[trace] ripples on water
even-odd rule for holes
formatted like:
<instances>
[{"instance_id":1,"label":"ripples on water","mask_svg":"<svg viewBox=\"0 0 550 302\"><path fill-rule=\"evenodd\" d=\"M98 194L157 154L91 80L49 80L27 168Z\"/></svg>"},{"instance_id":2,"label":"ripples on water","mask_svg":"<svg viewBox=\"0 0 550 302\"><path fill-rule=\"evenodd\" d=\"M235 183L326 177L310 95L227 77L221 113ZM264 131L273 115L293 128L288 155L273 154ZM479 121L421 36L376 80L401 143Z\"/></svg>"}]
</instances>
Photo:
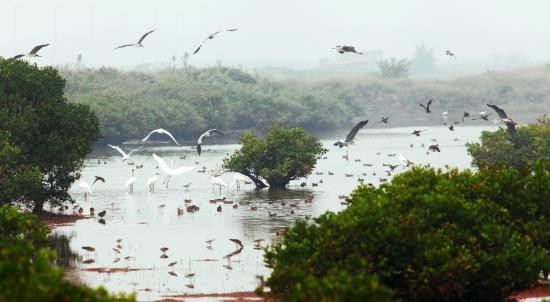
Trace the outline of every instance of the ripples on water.
<instances>
[{"instance_id":1,"label":"ripples on water","mask_svg":"<svg viewBox=\"0 0 550 302\"><path fill-rule=\"evenodd\" d=\"M97 213L106 209L105 224L99 224L97 218L83 219L73 225L56 228L56 233L71 236L71 248L81 256L83 261L90 259L95 261L90 264L79 263L76 268L82 281L91 286L103 285L112 291L137 292L140 300L156 299L163 296L190 293L221 293L253 290L258 284L256 275L268 275L269 271L263 264L263 251L254 248L253 239L264 239L263 246L275 239L275 232L291 224L297 219L319 215L328 210L338 212L346 207L339 202L338 195L347 195L357 186L359 177L377 185L379 178L390 178L382 164L399 164L398 159L387 154L400 153L416 164L429 164L436 167L450 166L464 168L469 167L471 160L466 151L465 143L478 140L481 131L490 127L456 127L454 133L443 127L424 127L427 131L420 137L410 135L412 128L365 130L358 134L356 144L351 147L347 162L342 156L345 150L332 146L333 140L322 141L329 151L325 159L319 160L315 171L309 178L291 182L288 190L255 190L252 185L241 185L241 191L229 187L220 194L218 189L213 190L206 173L196 172L205 166L207 170L220 168L223 157L240 147L236 145L223 145L203 146L207 151L200 157L188 146L146 147L130 159L137 165L143 164L143 168L134 170L137 181L132 195L124 185L131 174L131 166L122 162L116 151L109 149L94 152L86 161L81 178L91 184L95 175L104 177L106 182L92 185L93 195L86 200L77 186L73 186L71 193L87 214L90 207L94 207ZM164 176L160 175L154 193L150 193L145 183L156 171L156 164L150 155L154 152L169 162L173 159L174 167L196 165L194 171L172 178L167 189L161 184ZM242 204L235 210L232 204L222 204L222 212L216 211L218 204L211 204L209 200L221 197ZM201 210L178 216L177 209L186 207L185 199L191 199ZM81 270L91 268L128 268L139 270L128 272L101 273ZM237 246L229 238L240 239L244 245L243 250L228 261L224 256L236 250ZM426 154L427 146L438 142L442 152ZM314 196L312 203L307 204L303 201L307 193ZM168 247L167 258L161 258L160 247ZM228 185L232 180L231 173L221 176ZM81 246L94 246L95 252L85 252ZM312 188L311 182L317 183L322 179L324 183ZM210 249L204 241L214 239ZM167 266L174 261L178 262L172 269ZM195 273L194 278L184 278L189 273ZM300 187L300 182L307 182L307 187ZM269 217L268 212L276 213L276 217ZM298 204L297 208L289 207L293 202ZM182 186L191 182L189 190ZM404 171L400 166L395 173ZM354 175L346 178L345 173ZM330 170L335 175L327 175Z\"/></svg>"}]
</instances>

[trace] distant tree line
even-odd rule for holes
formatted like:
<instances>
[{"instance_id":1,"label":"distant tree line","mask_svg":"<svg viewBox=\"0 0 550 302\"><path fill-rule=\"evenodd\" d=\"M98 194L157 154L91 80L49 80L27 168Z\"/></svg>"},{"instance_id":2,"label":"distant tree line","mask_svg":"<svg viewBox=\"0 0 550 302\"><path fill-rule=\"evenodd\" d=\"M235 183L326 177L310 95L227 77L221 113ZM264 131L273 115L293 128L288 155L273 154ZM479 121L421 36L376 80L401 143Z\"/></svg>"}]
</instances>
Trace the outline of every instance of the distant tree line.
<instances>
[{"instance_id":1,"label":"distant tree line","mask_svg":"<svg viewBox=\"0 0 550 302\"><path fill-rule=\"evenodd\" d=\"M69 101L89 105L99 118L101 134L104 141L115 142L141 138L150 130L161 127L171 131L180 140L193 140L206 129L213 128L232 130L258 128L263 129L267 124L275 122L290 127L301 127L309 132L320 133L350 126L357 120L366 116L375 119L380 116L399 115L399 119L392 120L394 126L442 123L440 112L449 111L449 119L461 120L463 111L475 112L485 108L485 102L492 102L505 107L519 121L538 116L550 107L550 74L541 68L514 73L496 73L480 75L451 81L418 81L372 77L361 80L330 80L306 82L294 81L274 81L237 69L218 66L213 68L198 69L191 67L180 69L173 68L152 72L121 71L111 68L89 69L83 68L76 70L61 67L60 72L67 82L65 92ZM418 103L431 99L436 100L432 106L433 114L419 114Z\"/></svg>"}]
</instances>

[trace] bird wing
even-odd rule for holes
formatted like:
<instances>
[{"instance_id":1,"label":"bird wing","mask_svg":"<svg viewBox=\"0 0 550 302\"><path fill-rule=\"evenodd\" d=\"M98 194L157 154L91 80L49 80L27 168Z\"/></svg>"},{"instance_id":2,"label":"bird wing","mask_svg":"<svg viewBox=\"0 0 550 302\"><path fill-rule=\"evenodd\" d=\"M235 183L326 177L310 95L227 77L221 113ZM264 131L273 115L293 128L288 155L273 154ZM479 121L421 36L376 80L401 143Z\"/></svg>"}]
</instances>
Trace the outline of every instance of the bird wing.
<instances>
[{"instance_id":1,"label":"bird wing","mask_svg":"<svg viewBox=\"0 0 550 302\"><path fill-rule=\"evenodd\" d=\"M25 56L24 54L19 54L15 56L10 59L15 60Z\"/></svg>"},{"instance_id":2,"label":"bird wing","mask_svg":"<svg viewBox=\"0 0 550 302\"><path fill-rule=\"evenodd\" d=\"M194 166L183 166L173 170L173 175L178 175L191 171L196 167Z\"/></svg>"},{"instance_id":3,"label":"bird wing","mask_svg":"<svg viewBox=\"0 0 550 302\"><path fill-rule=\"evenodd\" d=\"M429 110L429 108L433 101L431 100L433 99L430 99L427 104L427 108L425 109Z\"/></svg>"},{"instance_id":4,"label":"bird wing","mask_svg":"<svg viewBox=\"0 0 550 302\"><path fill-rule=\"evenodd\" d=\"M147 134L148 135L141 140L143 142L147 140L152 134L159 131L160 130L162 129L156 129L154 130L153 130Z\"/></svg>"},{"instance_id":5,"label":"bird wing","mask_svg":"<svg viewBox=\"0 0 550 302\"><path fill-rule=\"evenodd\" d=\"M108 146L116 150L121 153L121 154L123 157L127 157L128 156L120 147L116 146L115 146L108 144Z\"/></svg>"},{"instance_id":6,"label":"bird wing","mask_svg":"<svg viewBox=\"0 0 550 302\"><path fill-rule=\"evenodd\" d=\"M495 110L496 114L497 113L501 119L504 118L508 118L508 117L504 110L495 105L487 104L487 106Z\"/></svg>"},{"instance_id":7,"label":"bird wing","mask_svg":"<svg viewBox=\"0 0 550 302\"><path fill-rule=\"evenodd\" d=\"M355 125L352 129L348 134L346 138L345 142L348 143L352 142L358 131L365 126L368 122L368 120L364 120Z\"/></svg>"},{"instance_id":8,"label":"bird wing","mask_svg":"<svg viewBox=\"0 0 550 302\"><path fill-rule=\"evenodd\" d=\"M424 104L419 104L419 107L420 105L423 109L427 109L427 108Z\"/></svg>"},{"instance_id":9,"label":"bird wing","mask_svg":"<svg viewBox=\"0 0 550 302\"><path fill-rule=\"evenodd\" d=\"M236 31L239 29L237 28L233 28L225 30L225 31L234 32L232 31Z\"/></svg>"},{"instance_id":10,"label":"bird wing","mask_svg":"<svg viewBox=\"0 0 550 302\"><path fill-rule=\"evenodd\" d=\"M201 154L201 145L199 142L196 147L197 152L200 157Z\"/></svg>"},{"instance_id":11,"label":"bird wing","mask_svg":"<svg viewBox=\"0 0 550 302\"><path fill-rule=\"evenodd\" d=\"M222 134L224 133L217 129L211 129L207 131L209 134L212 133L216 133L220 135L224 135Z\"/></svg>"},{"instance_id":12,"label":"bird wing","mask_svg":"<svg viewBox=\"0 0 550 302\"><path fill-rule=\"evenodd\" d=\"M152 156L157 163L161 170L167 174L168 174L173 171L170 169L165 161L160 157L153 153L153 155Z\"/></svg>"},{"instance_id":13,"label":"bird wing","mask_svg":"<svg viewBox=\"0 0 550 302\"><path fill-rule=\"evenodd\" d=\"M203 44L199 45L193 53L193 55L194 55L199 52L202 46L202 45Z\"/></svg>"},{"instance_id":14,"label":"bird wing","mask_svg":"<svg viewBox=\"0 0 550 302\"><path fill-rule=\"evenodd\" d=\"M146 33L139 39L138 44L142 44L141 43L145 38L146 37L153 32L157 30L158 29L154 29Z\"/></svg>"},{"instance_id":15,"label":"bird wing","mask_svg":"<svg viewBox=\"0 0 550 302\"><path fill-rule=\"evenodd\" d=\"M139 147L130 151L128 154L128 156L130 156L135 152L143 148L143 145Z\"/></svg>"},{"instance_id":16,"label":"bird wing","mask_svg":"<svg viewBox=\"0 0 550 302\"><path fill-rule=\"evenodd\" d=\"M133 46L135 45L133 44L126 44L119 46L112 49L114 50L126 47Z\"/></svg>"},{"instance_id":17,"label":"bird wing","mask_svg":"<svg viewBox=\"0 0 550 302\"><path fill-rule=\"evenodd\" d=\"M36 54L40 49L49 45L51 44L44 44L42 45L38 45L33 48L30 52L29 54Z\"/></svg>"},{"instance_id":18,"label":"bird wing","mask_svg":"<svg viewBox=\"0 0 550 302\"><path fill-rule=\"evenodd\" d=\"M167 135L178 145L179 145L179 144L172 134L166 130L164 129L159 129L158 133L159 131L159 133L163 133Z\"/></svg>"}]
</instances>

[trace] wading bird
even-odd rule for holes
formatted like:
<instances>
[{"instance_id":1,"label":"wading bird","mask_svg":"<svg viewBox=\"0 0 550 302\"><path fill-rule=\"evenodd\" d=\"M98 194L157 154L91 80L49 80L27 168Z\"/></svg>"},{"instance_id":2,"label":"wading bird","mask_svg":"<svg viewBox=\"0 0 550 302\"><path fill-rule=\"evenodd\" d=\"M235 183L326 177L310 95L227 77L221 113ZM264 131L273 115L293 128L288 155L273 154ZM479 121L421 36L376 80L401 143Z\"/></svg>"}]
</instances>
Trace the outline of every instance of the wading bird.
<instances>
[{"instance_id":1,"label":"wading bird","mask_svg":"<svg viewBox=\"0 0 550 302\"><path fill-rule=\"evenodd\" d=\"M197 141L196 149L199 156L201 155L201 149L202 141L204 137L211 137L212 133L216 133L222 135L224 134L219 130L217 129L211 129L209 130L208 130L199 136L199 138Z\"/></svg>"},{"instance_id":2,"label":"wading bird","mask_svg":"<svg viewBox=\"0 0 550 302\"><path fill-rule=\"evenodd\" d=\"M138 47L144 47L142 43L143 41L148 35L157 30L158 29L154 29L150 31L142 35L142 36L138 41L137 43L129 44L125 44L114 48L113 50L119 49L121 48L133 46Z\"/></svg>"},{"instance_id":3,"label":"wading bird","mask_svg":"<svg viewBox=\"0 0 550 302\"><path fill-rule=\"evenodd\" d=\"M51 44L41 44L43 45L38 45L33 48L28 54L19 54L11 58L11 59L15 60L24 57L40 57L42 56L38 55L38 51L43 48L50 45Z\"/></svg>"},{"instance_id":4,"label":"wading bird","mask_svg":"<svg viewBox=\"0 0 550 302\"><path fill-rule=\"evenodd\" d=\"M471 118L470 113L468 112L464 112L463 115L463 123L465 120L465 118Z\"/></svg>"},{"instance_id":5,"label":"wading bird","mask_svg":"<svg viewBox=\"0 0 550 302\"><path fill-rule=\"evenodd\" d=\"M334 143L333 145L341 148L345 146L349 148L349 145L353 143L355 137L359 130L365 126L368 122L368 120L363 120L365 121L361 121L352 128L352 129L348 134L346 138L343 142L340 140Z\"/></svg>"},{"instance_id":6,"label":"wading bird","mask_svg":"<svg viewBox=\"0 0 550 302\"><path fill-rule=\"evenodd\" d=\"M90 185L86 182L82 180L78 180L78 182L77 184L83 192L84 194L85 200L87 199L87 195L92 195L92 190Z\"/></svg>"},{"instance_id":7,"label":"wading bird","mask_svg":"<svg viewBox=\"0 0 550 302\"><path fill-rule=\"evenodd\" d=\"M129 153L125 153L119 146L115 146L108 144L108 146L118 151L122 156L122 160L123 162L129 159L132 154L137 151L144 147L142 146L141 146L135 149L132 149Z\"/></svg>"},{"instance_id":8,"label":"wading bird","mask_svg":"<svg viewBox=\"0 0 550 302\"><path fill-rule=\"evenodd\" d=\"M218 186L221 194L222 187L227 187L227 184L219 177L214 176L211 172L209 179L213 186L213 191L216 185L217 186Z\"/></svg>"},{"instance_id":9,"label":"wading bird","mask_svg":"<svg viewBox=\"0 0 550 302\"><path fill-rule=\"evenodd\" d=\"M180 167L176 169L173 169L169 167L163 159L155 154L152 155L157 164L161 169L167 176L163 183L166 183L166 189L168 186L169 181L172 175L173 176L177 176L190 171L194 169L195 167L196 166L185 167L187 166Z\"/></svg>"},{"instance_id":10,"label":"wading bird","mask_svg":"<svg viewBox=\"0 0 550 302\"><path fill-rule=\"evenodd\" d=\"M151 192L154 192L154 186L155 184L158 180L158 173L154 173L156 174L148 178L147 183L146 183L149 188L150 193Z\"/></svg>"},{"instance_id":11,"label":"wading bird","mask_svg":"<svg viewBox=\"0 0 550 302\"><path fill-rule=\"evenodd\" d=\"M134 185L137 179L134 175L134 169L132 169L131 172L132 172L132 176L127 180L126 185L129 189L130 193L133 193Z\"/></svg>"},{"instance_id":12,"label":"wading bird","mask_svg":"<svg viewBox=\"0 0 550 302\"><path fill-rule=\"evenodd\" d=\"M343 54L347 52L354 53L361 55L363 55L363 53L361 52L357 52L354 46L350 46L344 45L341 46L339 45L332 49L336 49L338 53Z\"/></svg>"},{"instance_id":13,"label":"wading bird","mask_svg":"<svg viewBox=\"0 0 550 302\"><path fill-rule=\"evenodd\" d=\"M233 173L233 180L231 184L229 186L231 187L236 184L237 191L238 190L240 189L240 185L241 183L245 183L250 180L249 179L249 178L239 173L235 173L234 175Z\"/></svg>"},{"instance_id":14,"label":"wading bird","mask_svg":"<svg viewBox=\"0 0 550 302\"><path fill-rule=\"evenodd\" d=\"M216 36L224 32L233 32L238 30L238 28L231 28L233 29L229 29L218 31L209 35L208 37L203 40L203 41L196 49L193 53L193 55L194 55L199 52L202 47L206 41L214 39Z\"/></svg>"},{"instance_id":15,"label":"wading bird","mask_svg":"<svg viewBox=\"0 0 550 302\"><path fill-rule=\"evenodd\" d=\"M424 108L426 113L431 113L430 108L431 103L432 105L433 100L431 99L430 98L426 105L422 104L419 104L420 107Z\"/></svg>"},{"instance_id":16,"label":"wading bird","mask_svg":"<svg viewBox=\"0 0 550 302\"><path fill-rule=\"evenodd\" d=\"M496 105L487 104L487 106L495 110L495 112L499 115L500 119L507 127L507 131L511 134L515 134L516 130L515 125L517 125L518 124L508 117L504 110L499 107Z\"/></svg>"},{"instance_id":17,"label":"wading bird","mask_svg":"<svg viewBox=\"0 0 550 302\"><path fill-rule=\"evenodd\" d=\"M180 145L179 144L172 134L166 130L161 128L153 130L148 134L148 135L141 140L143 142L147 141L152 134L155 133L164 134L168 136L178 145Z\"/></svg>"}]
</instances>

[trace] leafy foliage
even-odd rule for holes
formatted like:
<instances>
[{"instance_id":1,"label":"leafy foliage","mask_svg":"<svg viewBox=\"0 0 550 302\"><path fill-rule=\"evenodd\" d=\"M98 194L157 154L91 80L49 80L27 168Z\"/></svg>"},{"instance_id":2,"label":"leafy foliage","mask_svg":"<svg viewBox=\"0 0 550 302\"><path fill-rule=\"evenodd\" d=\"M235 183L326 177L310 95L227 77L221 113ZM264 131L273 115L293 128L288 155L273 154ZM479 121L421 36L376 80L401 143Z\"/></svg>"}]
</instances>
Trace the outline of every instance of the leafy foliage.
<instances>
[{"instance_id":1,"label":"leafy foliage","mask_svg":"<svg viewBox=\"0 0 550 302\"><path fill-rule=\"evenodd\" d=\"M405 58L398 60L394 57L387 59L379 61L377 64L383 77L392 78L399 78L408 76L409 70L411 66L412 62Z\"/></svg>"},{"instance_id":2,"label":"leafy foliage","mask_svg":"<svg viewBox=\"0 0 550 302\"><path fill-rule=\"evenodd\" d=\"M39 68L20 60L4 60L0 58L0 128L4 131L3 140L8 142L3 145L14 148L11 152L10 160L2 163L8 169L13 170L15 166L22 166L31 169L38 169L41 177L41 190L32 190L32 196L26 196L26 201L34 204L34 210L38 212L42 210L42 205L47 201L53 204L58 204L64 201L71 200L67 190L74 181L78 171L82 166L84 156L91 151L92 146L99 136L98 122L93 112L85 105L68 103L63 95L64 81L52 67ZM5 201L11 202L20 200L11 198Z\"/></svg>"},{"instance_id":3,"label":"leafy foliage","mask_svg":"<svg viewBox=\"0 0 550 302\"><path fill-rule=\"evenodd\" d=\"M388 288L399 298L409 301L499 301L513 290L527 287L538 280L539 272L550 268L550 257L547 250L525 234L536 230L529 228L521 231L512 220L530 219L519 217L519 211L532 207L531 217L542 217L542 212L547 211L543 183L548 181L548 170L537 171L545 176L525 175L523 183L516 185L514 190L523 185L537 187L533 189L497 191L509 183L515 171L502 167L489 172L474 174L468 170L460 172L455 169L444 172L431 168L417 167L409 171L394 177L391 183L375 188L362 185L352 193L350 206L339 214L327 213L315 219L315 223L299 222L287 231L281 243L266 251L266 263L275 270L266 282L276 299L294 301L307 301L304 288L318 294L325 300L361 301L369 296L356 297L352 290L329 294L324 289L327 278L332 278L334 283L350 282L348 276L378 281L385 293ZM370 292L369 283L360 284L351 282L357 292ZM511 204L521 198L531 201L525 207Z\"/></svg>"},{"instance_id":4,"label":"leafy foliage","mask_svg":"<svg viewBox=\"0 0 550 302\"><path fill-rule=\"evenodd\" d=\"M135 297L122 295L118 297L110 295L104 288L92 289L84 286L74 285L64 280L62 270L52 267L54 253L45 247L48 243L48 230L34 215L26 213L19 213L17 209L6 205L0 205L0 301L106 301L133 301Z\"/></svg>"},{"instance_id":5,"label":"leafy foliage","mask_svg":"<svg viewBox=\"0 0 550 302\"><path fill-rule=\"evenodd\" d=\"M481 142L468 145L468 151L473 159L472 164L480 168L489 167L498 164L514 167L520 167L529 166L539 159L544 159L548 161L550 158L550 119L543 117L536 122L523 127L517 127L517 133L511 136L506 130L502 129L493 132L483 131L480 138Z\"/></svg>"},{"instance_id":6,"label":"leafy foliage","mask_svg":"<svg viewBox=\"0 0 550 302\"><path fill-rule=\"evenodd\" d=\"M315 167L317 157L327 152L323 147L319 139L313 136L306 134L305 131L299 128L282 128L275 126L270 126L265 138L256 137L252 132L248 132L242 135L240 141L243 145L241 148L224 160L224 167L229 170L241 173L252 179L258 187L266 187L262 180L266 180L272 188L283 188L292 180L309 175Z\"/></svg>"}]
</instances>

